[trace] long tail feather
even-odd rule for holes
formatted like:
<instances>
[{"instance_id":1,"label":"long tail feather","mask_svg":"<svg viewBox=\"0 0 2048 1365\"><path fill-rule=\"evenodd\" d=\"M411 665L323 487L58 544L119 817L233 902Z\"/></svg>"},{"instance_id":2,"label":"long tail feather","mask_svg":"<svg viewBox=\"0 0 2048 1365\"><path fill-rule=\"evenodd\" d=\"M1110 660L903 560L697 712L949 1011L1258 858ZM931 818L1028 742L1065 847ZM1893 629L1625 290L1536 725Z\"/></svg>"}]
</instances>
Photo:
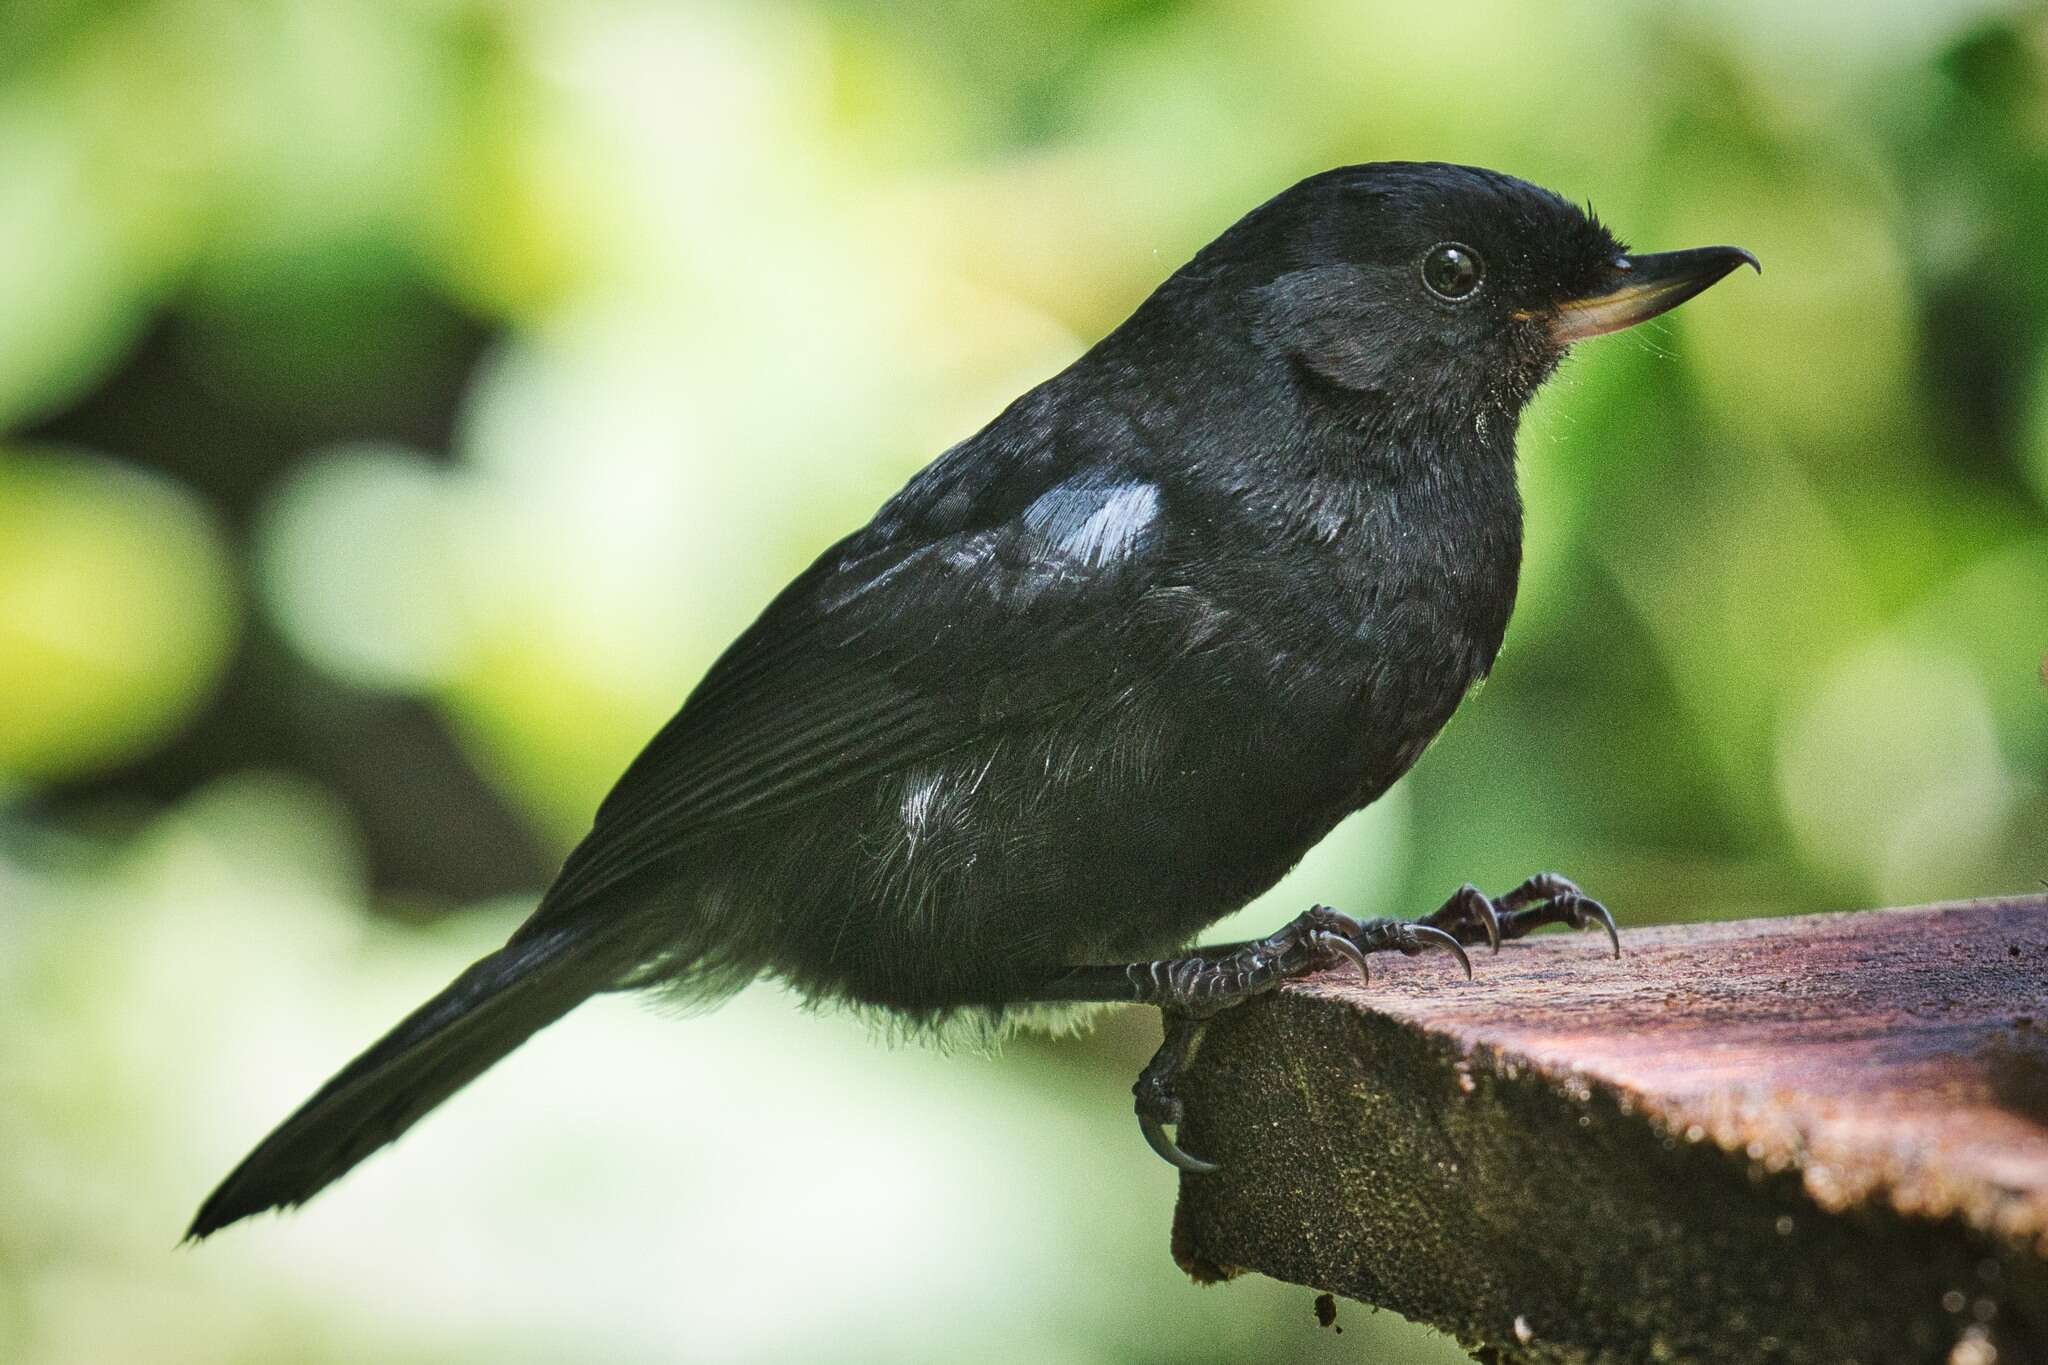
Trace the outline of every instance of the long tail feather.
<instances>
[{"instance_id":1,"label":"long tail feather","mask_svg":"<svg viewBox=\"0 0 2048 1365\"><path fill-rule=\"evenodd\" d=\"M593 934L586 922L515 941L479 961L345 1067L267 1137L227 1177L200 1208L186 1236L197 1240L252 1213L302 1204L546 1026L598 991L609 987L631 964L616 935Z\"/></svg>"}]
</instances>

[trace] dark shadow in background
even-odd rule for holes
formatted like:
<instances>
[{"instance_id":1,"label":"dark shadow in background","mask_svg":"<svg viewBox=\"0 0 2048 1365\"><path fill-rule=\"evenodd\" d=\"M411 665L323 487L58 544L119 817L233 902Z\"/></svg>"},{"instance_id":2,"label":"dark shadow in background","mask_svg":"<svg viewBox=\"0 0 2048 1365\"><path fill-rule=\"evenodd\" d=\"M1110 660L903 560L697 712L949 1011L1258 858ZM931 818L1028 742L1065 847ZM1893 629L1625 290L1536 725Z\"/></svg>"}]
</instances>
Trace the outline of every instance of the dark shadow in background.
<instances>
[{"instance_id":1,"label":"dark shadow in background","mask_svg":"<svg viewBox=\"0 0 2048 1365\"><path fill-rule=\"evenodd\" d=\"M24 440L79 446L121 458L172 479L206 500L232 540L247 609L240 642L224 677L204 708L175 736L133 762L40 792L34 813L62 825L117 826L169 803L226 774L255 770L295 773L319 783L345 803L358 830L379 904L424 914L457 903L534 889L552 868L532 831L481 775L440 716L422 701L357 688L326 675L295 654L268 620L253 582L250 534L260 508L296 460L338 442L391 442L450 463L456 412L498 328L466 311L377 251L321 256L236 281L233 297L197 296L175 302L149 326L123 361L77 402L16 434Z\"/></svg>"}]
</instances>

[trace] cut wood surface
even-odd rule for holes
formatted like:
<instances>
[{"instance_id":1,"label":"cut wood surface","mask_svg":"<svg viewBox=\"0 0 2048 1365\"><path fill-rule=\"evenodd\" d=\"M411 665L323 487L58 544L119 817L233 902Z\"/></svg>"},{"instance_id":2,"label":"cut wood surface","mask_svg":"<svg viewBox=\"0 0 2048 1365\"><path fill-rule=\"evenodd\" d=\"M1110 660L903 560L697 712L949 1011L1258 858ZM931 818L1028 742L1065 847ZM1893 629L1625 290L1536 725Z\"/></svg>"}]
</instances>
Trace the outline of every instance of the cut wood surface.
<instances>
[{"instance_id":1,"label":"cut wood surface","mask_svg":"<svg viewBox=\"0 0 2048 1365\"><path fill-rule=\"evenodd\" d=\"M1905 909L1625 931L1620 962L1597 934L1550 936L1474 956L1477 979L1467 983L1441 955L1375 962L1372 982L1329 972L1217 1018L1182 1083L1184 1147L1224 1165L1219 1174L1183 1177L1174 1252L1192 1275L1215 1280L1248 1269L1392 1309L1455 1334L1483 1360L1502 1362L1946 1362L1953 1365L2048 1365L2048 896Z\"/></svg>"}]
</instances>

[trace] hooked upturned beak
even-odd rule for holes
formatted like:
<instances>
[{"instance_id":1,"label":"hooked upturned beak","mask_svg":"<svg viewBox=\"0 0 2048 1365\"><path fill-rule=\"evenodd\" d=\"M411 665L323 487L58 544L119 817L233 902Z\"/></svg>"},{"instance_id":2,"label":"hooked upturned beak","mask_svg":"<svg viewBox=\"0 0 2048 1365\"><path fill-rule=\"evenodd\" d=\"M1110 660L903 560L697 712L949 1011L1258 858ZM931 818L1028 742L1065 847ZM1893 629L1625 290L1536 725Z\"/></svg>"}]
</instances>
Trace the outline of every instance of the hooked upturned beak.
<instances>
[{"instance_id":1,"label":"hooked upturned beak","mask_svg":"<svg viewBox=\"0 0 2048 1365\"><path fill-rule=\"evenodd\" d=\"M1627 328L1672 309L1705 290L1744 263L1761 272L1760 262L1749 251L1725 245L1670 252L1620 257L1613 274L1601 292L1560 304L1548 327L1551 340L1560 347L1595 336Z\"/></svg>"}]
</instances>

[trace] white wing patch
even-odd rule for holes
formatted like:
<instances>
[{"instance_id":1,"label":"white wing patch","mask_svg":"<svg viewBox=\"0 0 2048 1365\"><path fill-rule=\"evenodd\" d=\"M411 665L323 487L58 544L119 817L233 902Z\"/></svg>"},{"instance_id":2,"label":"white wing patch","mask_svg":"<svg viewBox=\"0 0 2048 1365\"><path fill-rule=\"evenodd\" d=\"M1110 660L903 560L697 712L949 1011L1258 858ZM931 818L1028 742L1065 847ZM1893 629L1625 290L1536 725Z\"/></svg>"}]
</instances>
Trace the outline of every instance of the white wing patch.
<instances>
[{"instance_id":1,"label":"white wing patch","mask_svg":"<svg viewBox=\"0 0 2048 1365\"><path fill-rule=\"evenodd\" d=\"M1146 530L1159 518L1160 491L1156 484L1141 481L1104 485L1075 480L1055 487L1040 496L1023 512L1026 525L1046 538L1058 552L1091 568L1100 568L1131 553Z\"/></svg>"},{"instance_id":2,"label":"white wing patch","mask_svg":"<svg viewBox=\"0 0 2048 1365\"><path fill-rule=\"evenodd\" d=\"M911 777L906 785L900 808L901 819L906 839L911 851L937 825L945 776L936 770Z\"/></svg>"}]
</instances>

